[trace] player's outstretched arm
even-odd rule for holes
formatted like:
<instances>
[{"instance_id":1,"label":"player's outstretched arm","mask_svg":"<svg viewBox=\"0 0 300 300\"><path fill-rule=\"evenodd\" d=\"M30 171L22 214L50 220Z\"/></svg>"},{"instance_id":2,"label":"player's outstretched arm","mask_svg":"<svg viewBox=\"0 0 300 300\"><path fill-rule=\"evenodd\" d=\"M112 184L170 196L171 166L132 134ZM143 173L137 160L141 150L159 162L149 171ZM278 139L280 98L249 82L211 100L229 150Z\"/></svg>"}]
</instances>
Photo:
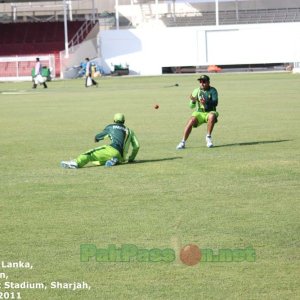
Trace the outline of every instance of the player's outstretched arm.
<instances>
[{"instance_id":1,"label":"player's outstretched arm","mask_svg":"<svg viewBox=\"0 0 300 300\"><path fill-rule=\"evenodd\" d=\"M139 151L140 147L139 141L138 140L134 132L132 130L131 133L131 139L130 143L131 141L132 150L131 155L129 157L128 162L133 162Z\"/></svg>"}]
</instances>

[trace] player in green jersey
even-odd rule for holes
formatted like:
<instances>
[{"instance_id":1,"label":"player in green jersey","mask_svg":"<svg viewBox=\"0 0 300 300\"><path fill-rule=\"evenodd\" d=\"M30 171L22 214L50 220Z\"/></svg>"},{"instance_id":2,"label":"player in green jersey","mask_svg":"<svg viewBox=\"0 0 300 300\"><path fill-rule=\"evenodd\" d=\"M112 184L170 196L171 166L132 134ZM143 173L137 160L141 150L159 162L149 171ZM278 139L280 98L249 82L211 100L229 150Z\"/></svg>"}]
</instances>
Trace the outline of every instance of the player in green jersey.
<instances>
[{"instance_id":1,"label":"player in green jersey","mask_svg":"<svg viewBox=\"0 0 300 300\"><path fill-rule=\"evenodd\" d=\"M197 79L200 84L200 88L194 89L190 97L190 108L192 109L196 108L196 111L193 112L191 117L187 123L185 127L183 137L181 142L177 145L176 149L184 149L187 140L191 132L193 127L197 127L204 123L207 123L207 128L206 143L209 148L213 147L211 135L219 114L216 110L218 103L218 93L215 88L210 86L210 79L207 75L203 75Z\"/></svg>"},{"instance_id":2,"label":"player in green jersey","mask_svg":"<svg viewBox=\"0 0 300 300\"><path fill-rule=\"evenodd\" d=\"M114 117L114 123L106 126L104 130L95 136L95 143L108 137L111 141L111 145L106 145L92 149L78 156L75 160L67 161L61 161L61 167L66 168L74 169L81 168L85 165L90 162L95 162L101 165L104 165L108 167L121 163L128 161L129 162L133 162L140 148L138 140L134 132L130 129L124 125L125 121L125 117L122 113L117 113ZM132 146L132 151L127 161L127 156L130 145Z\"/></svg>"}]
</instances>

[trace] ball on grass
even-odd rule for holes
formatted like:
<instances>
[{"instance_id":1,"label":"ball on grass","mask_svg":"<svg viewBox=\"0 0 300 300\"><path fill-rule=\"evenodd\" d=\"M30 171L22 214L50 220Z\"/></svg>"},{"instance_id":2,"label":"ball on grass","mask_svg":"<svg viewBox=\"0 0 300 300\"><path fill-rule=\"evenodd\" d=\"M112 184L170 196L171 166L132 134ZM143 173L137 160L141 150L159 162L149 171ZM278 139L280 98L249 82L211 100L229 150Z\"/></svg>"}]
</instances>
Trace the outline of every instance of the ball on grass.
<instances>
[{"instance_id":1,"label":"ball on grass","mask_svg":"<svg viewBox=\"0 0 300 300\"><path fill-rule=\"evenodd\" d=\"M180 252L180 258L183 263L187 265L191 266L195 265L200 262L201 258L201 252L198 246L193 244L189 244L182 248Z\"/></svg>"},{"instance_id":2,"label":"ball on grass","mask_svg":"<svg viewBox=\"0 0 300 300\"><path fill-rule=\"evenodd\" d=\"M160 108L159 107L159 105L157 104L153 107L156 109Z\"/></svg>"}]
</instances>

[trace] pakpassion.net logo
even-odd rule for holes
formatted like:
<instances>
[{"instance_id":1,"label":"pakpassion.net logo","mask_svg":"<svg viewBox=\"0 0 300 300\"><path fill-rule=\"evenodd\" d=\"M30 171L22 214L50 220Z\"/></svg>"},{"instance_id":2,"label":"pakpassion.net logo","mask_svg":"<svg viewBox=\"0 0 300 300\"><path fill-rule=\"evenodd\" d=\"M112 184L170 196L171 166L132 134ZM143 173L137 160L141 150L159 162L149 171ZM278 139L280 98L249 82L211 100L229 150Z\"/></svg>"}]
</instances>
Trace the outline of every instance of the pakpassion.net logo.
<instances>
[{"instance_id":1,"label":"pakpassion.net logo","mask_svg":"<svg viewBox=\"0 0 300 300\"><path fill-rule=\"evenodd\" d=\"M158 248L153 248L149 249L141 248L133 244L122 244L119 248L114 244L107 245L107 248L98 248L93 244L82 244L80 247L80 262L97 262L101 263L114 262L138 262L145 263L143 262L155 263L159 262L166 263L171 263L176 261L176 250L169 248L160 249ZM252 247L248 247L241 249L200 249L196 244L190 244L181 248L179 255L180 261L185 264L191 266L204 262L255 262L256 258L256 252Z\"/></svg>"}]
</instances>

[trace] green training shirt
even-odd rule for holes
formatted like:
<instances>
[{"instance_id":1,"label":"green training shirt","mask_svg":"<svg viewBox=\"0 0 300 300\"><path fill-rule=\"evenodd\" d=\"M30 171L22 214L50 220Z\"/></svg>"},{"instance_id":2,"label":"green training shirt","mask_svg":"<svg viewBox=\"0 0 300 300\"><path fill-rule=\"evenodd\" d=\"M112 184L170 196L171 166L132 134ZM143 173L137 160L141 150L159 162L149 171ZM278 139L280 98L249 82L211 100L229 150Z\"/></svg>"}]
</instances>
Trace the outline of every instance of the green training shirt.
<instances>
[{"instance_id":1,"label":"green training shirt","mask_svg":"<svg viewBox=\"0 0 300 300\"><path fill-rule=\"evenodd\" d=\"M115 123L107 126L105 128L102 132L98 133L95 137L95 141L97 142L106 138L110 138L111 142L110 146L114 148L119 151L119 152L125 161L127 156L130 145L132 146L132 151L127 161L133 161L135 158L139 150L139 143L135 133L124 125L119 123Z\"/></svg>"},{"instance_id":2,"label":"green training shirt","mask_svg":"<svg viewBox=\"0 0 300 300\"><path fill-rule=\"evenodd\" d=\"M216 111L216 108L218 104L218 94L217 90L213 87L211 87L207 90L204 90L200 88L193 89L192 96L197 98L197 100L194 104L191 100L190 102L190 108L194 109L197 104L197 111L202 112ZM200 101L201 99L205 99L205 107Z\"/></svg>"}]
</instances>

